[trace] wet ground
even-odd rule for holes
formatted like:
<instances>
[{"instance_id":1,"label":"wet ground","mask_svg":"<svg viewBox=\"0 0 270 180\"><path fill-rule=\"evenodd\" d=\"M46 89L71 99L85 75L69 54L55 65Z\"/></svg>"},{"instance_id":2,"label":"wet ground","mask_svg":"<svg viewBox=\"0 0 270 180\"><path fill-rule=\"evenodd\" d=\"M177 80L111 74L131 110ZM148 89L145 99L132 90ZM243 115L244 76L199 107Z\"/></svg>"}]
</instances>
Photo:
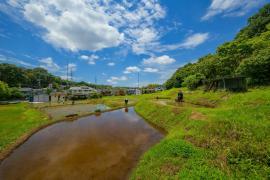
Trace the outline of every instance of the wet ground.
<instances>
[{"instance_id":1,"label":"wet ground","mask_svg":"<svg viewBox=\"0 0 270 180\"><path fill-rule=\"evenodd\" d=\"M133 108L129 108L127 113L124 109L115 111L104 113L99 116L92 116L81 118L75 121L61 122L48 127L36 133L27 141L18 148L7 158L0 164L0 179L3 180L23 179L21 180L42 179L74 179L78 180L91 179L127 179L142 154L149 148L158 142L164 135L136 115Z\"/></svg>"},{"instance_id":2,"label":"wet ground","mask_svg":"<svg viewBox=\"0 0 270 180\"><path fill-rule=\"evenodd\" d=\"M95 110L99 110L98 109L102 111L110 109L110 108L105 105L101 104L96 105L90 104L78 104L74 105L61 106L51 107L47 107L42 109L51 117L55 120L57 120L64 119L66 116L74 114L81 115L89 114L90 113L95 112Z\"/></svg>"}]
</instances>

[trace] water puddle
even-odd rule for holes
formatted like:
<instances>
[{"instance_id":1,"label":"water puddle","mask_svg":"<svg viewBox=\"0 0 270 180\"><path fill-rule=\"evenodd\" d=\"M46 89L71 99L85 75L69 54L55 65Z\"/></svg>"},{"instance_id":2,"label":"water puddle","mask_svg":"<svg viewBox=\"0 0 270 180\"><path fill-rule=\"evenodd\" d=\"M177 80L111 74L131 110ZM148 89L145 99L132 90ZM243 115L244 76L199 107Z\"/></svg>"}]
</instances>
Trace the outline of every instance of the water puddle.
<instances>
[{"instance_id":1,"label":"water puddle","mask_svg":"<svg viewBox=\"0 0 270 180\"><path fill-rule=\"evenodd\" d=\"M105 105L101 104L94 105L92 104L77 104L75 105L62 106L54 107L48 107L43 109L49 116L56 120L64 119L64 118L68 116L77 114L78 115L83 115L95 112L97 110L103 111L106 110L111 109Z\"/></svg>"},{"instance_id":2,"label":"water puddle","mask_svg":"<svg viewBox=\"0 0 270 180\"><path fill-rule=\"evenodd\" d=\"M143 153L149 148L159 141L164 136L161 132L155 129L143 120L135 113L133 108L129 108L128 111L124 109L110 112L104 113L99 116L92 116L81 118L75 121L61 122L48 127L36 133L17 149L6 159L0 165L0 179L7 180L20 179L24 180L39 179L76 179L80 180L87 179L127 179L132 169L136 164Z\"/></svg>"}]
</instances>

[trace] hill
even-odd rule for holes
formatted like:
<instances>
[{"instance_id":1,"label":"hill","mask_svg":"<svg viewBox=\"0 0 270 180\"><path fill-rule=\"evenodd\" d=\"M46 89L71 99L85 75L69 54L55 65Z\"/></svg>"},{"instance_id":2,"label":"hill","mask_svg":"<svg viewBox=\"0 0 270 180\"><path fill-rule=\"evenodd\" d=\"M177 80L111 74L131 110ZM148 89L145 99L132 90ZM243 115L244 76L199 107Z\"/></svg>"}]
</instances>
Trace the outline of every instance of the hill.
<instances>
[{"instance_id":1,"label":"hill","mask_svg":"<svg viewBox=\"0 0 270 180\"><path fill-rule=\"evenodd\" d=\"M187 86L193 88L200 86L204 80L208 80L228 76L243 76L247 77L248 83L250 85L266 85L270 84L270 4L266 4L259 12L248 19L248 25L239 32L233 41L225 43L217 48L216 53L207 55L201 58L195 63L191 63L179 68L165 84L168 89L175 87Z\"/></svg>"},{"instance_id":2,"label":"hill","mask_svg":"<svg viewBox=\"0 0 270 180\"><path fill-rule=\"evenodd\" d=\"M23 87L40 88L44 88L48 87L49 84L53 84L53 88L57 89L61 88L62 84L64 86L68 85L71 86L79 86L81 85L100 88L111 88L111 86L104 85L100 85L92 84L82 81L81 82L69 81L63 79L50 73L45 69L39 67L31 69L20 67L17 66L12 64L3 63L1 64L0 65L0 81L7 83L9 87Z\"/></svg>"}]
</instances>

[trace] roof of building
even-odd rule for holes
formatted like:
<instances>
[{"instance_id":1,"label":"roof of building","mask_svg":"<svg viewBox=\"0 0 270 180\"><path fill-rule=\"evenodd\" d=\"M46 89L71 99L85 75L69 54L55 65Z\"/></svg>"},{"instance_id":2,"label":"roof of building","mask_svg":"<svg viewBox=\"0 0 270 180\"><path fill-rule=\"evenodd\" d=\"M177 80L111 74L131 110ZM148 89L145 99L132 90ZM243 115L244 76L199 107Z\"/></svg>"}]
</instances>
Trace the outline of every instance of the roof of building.
<instances>
[{"instance_id":1,"label":"roof of building","mask_svg":"<svg viewBox=\"0 0 270 180\"><path fill-rule=\"evenodd\" d=\"M85 86L79 86L77 87L71 87L70 90L90 90L95 91L97 90L91 87Z\"/></svg>"}]
</instances>

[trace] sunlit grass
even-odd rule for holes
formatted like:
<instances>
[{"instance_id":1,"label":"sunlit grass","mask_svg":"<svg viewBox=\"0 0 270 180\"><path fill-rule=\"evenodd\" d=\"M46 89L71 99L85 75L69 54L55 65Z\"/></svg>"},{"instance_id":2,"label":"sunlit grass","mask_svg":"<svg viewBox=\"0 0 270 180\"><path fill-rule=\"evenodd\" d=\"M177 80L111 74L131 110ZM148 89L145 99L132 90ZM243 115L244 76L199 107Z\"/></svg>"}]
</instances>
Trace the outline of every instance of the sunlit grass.
<instances>
[{"instance_id":1,"label":"sunlit grass","mask_svg":"<svg viewBox=\"0 0 270 180\"><path fill-rule=\"evenodd\" d=\"M238 179L242 178L249 179L266 179L270 177L270 106L270 87L253 89L246 93L210 92L197 91L189 92L183 88L185 99L185 105L175 106L174 99L177 95L178 89L174 89L160 93L160 96L168 96L172 99L164 104L156 104L154 100L140 101L136 106L136 111L149 121L167 130L168 134L166 138L159 144L154 147L143 156L137 168L133 173L132 179L183 179ZM186 148L193 153L189 157L178 152Z\"/></svg>"}]
</instances>

